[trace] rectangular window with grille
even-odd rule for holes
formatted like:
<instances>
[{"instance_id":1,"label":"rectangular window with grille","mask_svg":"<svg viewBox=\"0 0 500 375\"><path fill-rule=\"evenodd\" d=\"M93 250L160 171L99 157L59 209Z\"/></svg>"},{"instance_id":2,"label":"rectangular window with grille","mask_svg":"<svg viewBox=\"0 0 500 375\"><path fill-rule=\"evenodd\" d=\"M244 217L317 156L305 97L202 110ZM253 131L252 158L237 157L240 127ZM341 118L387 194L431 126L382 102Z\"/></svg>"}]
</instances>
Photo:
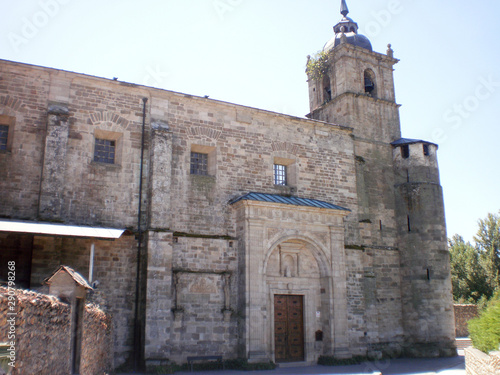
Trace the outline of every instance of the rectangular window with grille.
<instances>
[{"instance_id":1,"label":"rectangular window with grille","mask_svg":"<svg viewBox=\"0 0 500 375\"><path fill-rule=\"evenodd\" d=\"M97 162L111 164L115 164L116 141L114 140L100 139L96 138L95 140L94 161Z\"/></svg>"},{"instance_id":2,"label":"rectangular window with grille","mask_svg":"<svg viewBox=\"0 0 500 375\"><path fill-rule=\"evenodd\" d=\"M196 175L208 175L208 154L195 152L191 152L191 154L190 173Z\"/></svg>"},{"instance_id":3,"label":"rectangular window with grille","mask_svg":"<svg viewBox=\"0 0 500 375\"><path fill-rule=\"evenodd\" d=\"M286 165L274 164L274 184L277 185L286 186L287 184L287 169Z\"/></svg>"},{"instance_id":4,"label":"rectangular window with grille","mask_svg":"<svg viewBox=\"0 0 500 375\"><path fill-rule=\"evenodd\" d=\"M7 150L7 143L8 139L9 127L8 125L0 125L0 150Z\"/></svg>"}]
</instances>

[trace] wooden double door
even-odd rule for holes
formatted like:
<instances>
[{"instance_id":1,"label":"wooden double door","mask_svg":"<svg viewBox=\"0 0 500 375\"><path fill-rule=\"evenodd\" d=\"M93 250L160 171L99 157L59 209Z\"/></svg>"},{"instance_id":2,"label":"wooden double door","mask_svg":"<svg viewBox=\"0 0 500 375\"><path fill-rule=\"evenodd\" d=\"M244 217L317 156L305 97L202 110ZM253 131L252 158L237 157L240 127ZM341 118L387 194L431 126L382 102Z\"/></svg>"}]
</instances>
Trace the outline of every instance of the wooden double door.
<instances>
[{"instance_id":1,"label":"wooden double door","mask_svg":"<svg viewBox=\"0 0 500 375\"><path fill-rule=\"evenodd\" d=\"M276 362L283 362L304 361L304 335L303 312L303 296L293 295L275 295L274 300L275 353L275 358Z\"/></svg>"}]
</instances>

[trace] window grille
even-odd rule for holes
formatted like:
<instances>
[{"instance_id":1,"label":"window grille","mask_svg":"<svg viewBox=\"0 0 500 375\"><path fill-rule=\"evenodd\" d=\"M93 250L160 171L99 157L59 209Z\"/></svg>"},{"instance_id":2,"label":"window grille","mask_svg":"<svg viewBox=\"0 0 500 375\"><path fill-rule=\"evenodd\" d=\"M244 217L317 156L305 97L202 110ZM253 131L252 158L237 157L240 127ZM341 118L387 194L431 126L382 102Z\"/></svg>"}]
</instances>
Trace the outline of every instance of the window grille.
<instances>
[{"instance_id":1,"label":"window grille","mask_svg":"<svg viewBox=\"0 0 500 375\"><path fill-rule=\"evenodd\" d=\"M115 163L115 159L116 141L113 140L99 139L96 138L95 140L94 161L102 163L113 164Z\"/></svg>"},{"instance_id":2,"label":"window grille","mask_svg":"<svg viewBox=\"0 0 500 375\"><path fill-rule=\"evenodd\" d=\"M274 183L275 185L279 185L286 186L287 184L287 169L286 165L274 164Z\"/></svg>"},{"instance_id":3,"label":"window grille","mask_svg":"<svg viewBox=\"0 0 500 375\"><path fill-rule=\"evenodd\" d=\"M0 125L0 150L7 150L7 142L8 138L9 126L5 125Z\"/></svg>"},{"instance_id":4,"label":"window grille","mask_svg":"<svg viewBox=\"0 0 500 375\"><path fill-rule=\"evenodd\" d=\"M191 152L191 157L190 172L191 174L200 175L208 175L208 154L193 152Z\"/></svg>"}]
</instances>

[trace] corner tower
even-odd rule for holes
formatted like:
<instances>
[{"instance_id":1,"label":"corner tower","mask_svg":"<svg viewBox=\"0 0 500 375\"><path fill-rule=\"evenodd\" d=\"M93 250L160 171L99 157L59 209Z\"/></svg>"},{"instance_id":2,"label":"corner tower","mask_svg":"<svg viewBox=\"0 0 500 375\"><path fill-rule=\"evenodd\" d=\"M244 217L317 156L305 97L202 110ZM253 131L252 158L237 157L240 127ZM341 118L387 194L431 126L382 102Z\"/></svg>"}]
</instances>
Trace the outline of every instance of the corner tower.
<instances>
[{"instance_id":1,"label":"corner tower","mask_svg":"<svg viewBox=\"0 0 500 375\"><path fill-rule=\"evenodd\" d=\"M441 356L455 354L453 308L443 200L436 155L437 145L427 142L401 138L399 106L396 102L393 69L398 62L390 45L385 53L374 52L369 39L358 33L358 24L348 16L349 12L346 1L341 0L341 20L333 27L334 36L314 58L308 57L307 70L309 89L310 112L307 116L313 119L353 127L356 173L357 203L346 220L346 254L356 266L347 272L353 275L356 267L365 271L356 277L363 281L358 290L352 291L352 295L363 295L363 301L356 301L365 307L356 326L349 326L351 345L360 354L377 351L391 355L397 353L414 356ZM354 307L350 314L357 313Z\"/></svg>"},{"instance_id":2,"label":"corner tower","mask_svg":"<svg viewBox=\"0 0 500 375\"><path fill-rule=\"evenodd\" d=\"M455 345L455 330L450 271L450 262L447 241L443 195L440 181L437 157L438 145L421 140L403 138L392 143L395 177L396 219L399 237L398 246L400 250L402 303L406 341L406 354L412 356L451 356L456 354Z\"/></svg>"}]
</instances>

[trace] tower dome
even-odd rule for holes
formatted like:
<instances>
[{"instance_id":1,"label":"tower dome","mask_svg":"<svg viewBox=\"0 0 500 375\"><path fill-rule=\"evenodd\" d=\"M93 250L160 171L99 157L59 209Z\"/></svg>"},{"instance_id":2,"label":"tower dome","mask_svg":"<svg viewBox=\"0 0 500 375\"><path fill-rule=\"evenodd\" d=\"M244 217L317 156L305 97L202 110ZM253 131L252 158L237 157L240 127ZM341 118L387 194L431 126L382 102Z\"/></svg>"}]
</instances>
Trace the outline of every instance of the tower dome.
<instances>
[{"instance_id":1,"label":"tower dome","mask_svg":"<svg viewBox=\"0 0 500 375\"><path fill-rule=\"evenodd\" d=\"M346 0L342 0L341 5L341 10L342 18L334 27L335 36L329 41L325 45L323 49L326 52L332 49L340 44L342 35L344 33L346 40L347 43L372 51L371 43L368 38L358 33L358 24L346 15L350 12L349 11L346 2Z\"/></svg>"}]
</instances>

